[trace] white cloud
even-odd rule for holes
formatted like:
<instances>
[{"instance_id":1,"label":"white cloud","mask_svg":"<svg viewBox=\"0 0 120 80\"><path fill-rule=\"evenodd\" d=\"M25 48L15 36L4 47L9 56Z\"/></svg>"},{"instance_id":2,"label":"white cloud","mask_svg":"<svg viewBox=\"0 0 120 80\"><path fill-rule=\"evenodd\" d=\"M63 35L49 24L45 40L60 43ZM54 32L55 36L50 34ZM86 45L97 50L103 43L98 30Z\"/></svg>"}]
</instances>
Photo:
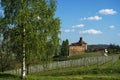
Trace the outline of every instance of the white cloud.
<instances>
[{"instance_id":1,"label":"white cloud","mask_svg":"<svg viewBox=\"0 0 120 80\"><path fill-rule=\"evenodd\" d=\"M96 16L93 16L89 17L85 18L87 17L85 17L80 20L86 20L93 21L97 21L102 19L102 17Z\"/></svg>"},{"instance_id":2,"label":"white cloud","mask_svg":"<svg viewBox=\"0 0 120 80\"><path fill-rule=\"evenodd\" d=\"M71 27L73 28L82 28L86 25L82 24L77 25Z\"/></svg>"},{"instance_id":3,"label":"white cloud","mask_svg":"<svg viewBox=\"0 0 120 80\"><path fill-rule=\"evenodd\" d=\"M112 25L108 27L111 29L114 29L115 27L116 26Z\"/></svg>"},{"instance_id":4,"label":"white cloud","mask_svg":"<svg viewBox=\"0 0 120 80\"><path fill-rule=\"evenodd\" d=\"M108 15L113 15L117 13L118 12L112 9L103 9L99 10L100 15L101 14Z\"/></svg>"},{"instance_id":5,"label":"white cloud","mask_svg":"<svg viewBox=\"0 0 120 80\"><path fill-rule=\"evenodd\" d=\"M102 34L102 32L100 30L90 29L88 30L78 32L81 34Z\"/></svg>"},{"instance_id":6,"label":"white cloud","mask_svg":"<svg viewBox=\"0 0 120 80\"><path fill-rule=\"evenodd\" d=\"M73 29L69 30L71 29L65 29L67 30L62 30L62 31L67 33L76 31Z\"/></svg>"}]
</instances>

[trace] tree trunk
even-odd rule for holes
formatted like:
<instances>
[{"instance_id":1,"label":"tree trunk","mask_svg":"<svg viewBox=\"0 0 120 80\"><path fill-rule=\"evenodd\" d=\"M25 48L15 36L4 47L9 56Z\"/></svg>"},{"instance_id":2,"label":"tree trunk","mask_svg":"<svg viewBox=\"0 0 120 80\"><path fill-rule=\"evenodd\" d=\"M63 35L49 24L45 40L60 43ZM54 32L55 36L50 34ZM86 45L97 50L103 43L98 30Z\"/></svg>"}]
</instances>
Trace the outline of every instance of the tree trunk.
<instances>
[{"instance_id":1,"label":"tree trunk","mask_svg":"<svg viewBox=\"0 0 120 80\"><path fill-rule=\"evenodd\" d=\"M29 73L29 62L26 66L26 75L30 74Z\"/></svg>"},{"instance_id":2,"label":"tree trunk","mask_svg":"<svg viewBox=\"0 0 120 80\"><path fill-rule=\"evenodd\" d=\"M25 80L26 76L26 71L25 58L25 28L23 26L23 47L22 60L22 68L21 72L22 80Z\"/></svg>"},{"instance_id":3,"label":"tree trunk","mask_svg":"<svg viewBox=\"0 0 120 80\"><path fill-rule=\"evenodd\" d=\"M23 54L23 58L22 65L22 80L25 80L26 74L25 61L25 54Z\"/></svg>"}]
</instances>

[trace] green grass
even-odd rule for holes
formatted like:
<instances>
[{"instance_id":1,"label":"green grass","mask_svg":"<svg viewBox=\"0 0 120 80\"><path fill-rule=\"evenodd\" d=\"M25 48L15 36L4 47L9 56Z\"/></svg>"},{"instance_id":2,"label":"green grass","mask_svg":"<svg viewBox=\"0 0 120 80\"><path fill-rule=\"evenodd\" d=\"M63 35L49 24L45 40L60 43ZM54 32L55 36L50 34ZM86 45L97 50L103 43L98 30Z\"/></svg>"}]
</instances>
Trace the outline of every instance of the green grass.
<instances>
[{"instance_id":1,"label":"green grass","mask_svg":"<svg viewBox=\"0 0 120 80\"><path fill-rule=\"evenodd\" d=\"M20 77L17 75L10 74L6 73L0 73L0 80L20 80Z\"/></svg>"},{"instance_id":2,"label":"green grass","mask_svg":"<svg viewBox=\"0 0 120 80\"><path fill-rule=\"evenodd\" d=\"M97 65L86 66L71 68L61 69L57 70L53 70L45 72L37 73L37 75L48 76L46 75L53 76L62 76L75 75L79 75L94 74L110 74L108 73L113 74L114 73L115 74L119 74L120 72L120 63L119 65L120 61L119 59L115 64L112 64L112 62L109 62L105 64L97 66Z\"/></svg>"},{"instance_id":3,"label":"green grass","mask_svg":"<svg viewBox=\"0 0 120 80\"><path fill-rule=\"evenodd\" d=\"M99 66L95 65L87 66L78 67L70 68L55 70L54 70L43 72L31 74L28 75L26 80L120 80L120 60L117 61L117 62L113 64L111 61L105 64ZM8 74L4 73L0 73L0 80L20 80L20 76L16 75Z\"/></svg>"},{"instance_id":4,"label":"green grass","mask_svg":"<svg viewBox=\"0 0 120 80\"><path fill-rule=\"evenodd\" d=\"M72 60L82 58L91 57L95 57L99 56L97 57L104 56L104 53L98 52L93 52L89 53L85 52L87 53L82 53L76 56L77 55L68 57L66 58L65 56L66 60ZM120 56L120 54L107 54L110 56L116 55ZM64 57L63 60L65 60Z\"/></svg>"},{"instance_id":5,"label":"green grass","mask_svg":"<svg viewBox=\"0 0 120 80\"><path fill-rule=\"evenodd\" d=\"M76 75L62 76L40 76L34 75L30 76L32 75L27 76L27 79L25 80L91 80L89 79L94 80L120 80L119 74L115 74L111 75L110 74L106 75L100 75L102 74L98 75L99 74L95 75ZM1 78L0 76L0 80L20 80L20 77L19 76L15 76L15 74L13 78L13 75L12 75L8 77L5 77L5 76ZM5 74L4 73L4 75L5 75Z\"/></svg>"},{"instance_id":6,"label":"green grass","mask_svg":"<svg viewBox=\"0 0 120 80\"><path fill-rule=\"evenodd\" d=\"M64 76L39 76L37 77L35 76L31 78L31 76L27 79L29 80L91 80L89 79L94 80L120 80L120 78L119 76L118 78L119 74L114 74L116 75L78 75Z\"/></svg>"},{"instance_id":7,"label":"green grass","mask_svg":"<svg viewBox=\"0 0 120 80\"><path fill-rule=\"evenodd\" d=\"M75 54L75 56L71 56L67 57L62 56L55 58L54 57L54 61L60 61L71 60L83 58L90 57L103 56L104 56L104 53L94 52L89 53L84 52L80 53L80 54L76 56Z\"/></svg>"},{"instance_id":8,"label":"green grass","mask_svg":"<svg viewBox=\"0 0 120 80\"><path fill-rule=\"evenodd\" d=\"M53 70L45 72L37 73L29 75L28 78L30 80L91 80L89 79L94 80L120 80L120 75L119 77L120 71L120 60L119 60L115 63L117 64L112 65L112 62L109 62L103 65L99 66L94 65L88 66L84 67L86 66L81 67L71 68L57 70ZM32 75L32 79L31 77Z\"/></svg>"}]
</instances>

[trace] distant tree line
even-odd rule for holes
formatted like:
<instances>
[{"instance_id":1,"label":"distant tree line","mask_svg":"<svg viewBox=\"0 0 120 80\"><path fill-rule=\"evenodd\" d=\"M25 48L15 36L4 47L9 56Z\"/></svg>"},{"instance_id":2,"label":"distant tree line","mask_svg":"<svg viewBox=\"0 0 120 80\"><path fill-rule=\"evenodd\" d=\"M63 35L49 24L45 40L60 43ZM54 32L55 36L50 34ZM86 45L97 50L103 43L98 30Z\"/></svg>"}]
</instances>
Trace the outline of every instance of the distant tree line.
<instances>
[{"instance_id":1,"label":"distant tree line","mask_svg":"<svg viewBox=\"0 0 120 80\"><path fill-rule=\"evenodd\" d=\"M108 52L112 54L115 53L120 54L120 46L119 45L111 44L110 44L107 49L108 49Z\"/></svg>"},{"instance_id":2,"label":"distant tree line","mask_svg":"<svg viewBox=\"0 0 120 80\"><path fill-rule=\"evenodd\" d=\"M87 53L88 52L97 52L95 51L107 49L109 45L101 44L97 44L99 45L88 45Z\"/></svg>"},{"instance_id":3,"label":"distant tree line","mask_svg":"<svg viewBox=\"0 0 120 80\"><path fill-rule=\"evenodd\" d=\"M87 52L97 52L99 50L100 51L101 49L103 53L106 48L108 51L108 53L114 54L115 53L119 54L120 52L120 46L118 45L112 44L108 45L102 44L104 45L88 45L88 49Z\"/></svg>"},{"instance_id":4,"label":"distant tree line","mask_svg":"<svg viewBox=\"0 0 120 80\"><path fill-rule=\"evenodd\" d=\"M59 54L55 54L53 58L54 61L58 61L65 60L69 54L69 40L67 39L65 40L63 40L61 45L60 46L59 50Z\"/></svg>"}]
</instances>

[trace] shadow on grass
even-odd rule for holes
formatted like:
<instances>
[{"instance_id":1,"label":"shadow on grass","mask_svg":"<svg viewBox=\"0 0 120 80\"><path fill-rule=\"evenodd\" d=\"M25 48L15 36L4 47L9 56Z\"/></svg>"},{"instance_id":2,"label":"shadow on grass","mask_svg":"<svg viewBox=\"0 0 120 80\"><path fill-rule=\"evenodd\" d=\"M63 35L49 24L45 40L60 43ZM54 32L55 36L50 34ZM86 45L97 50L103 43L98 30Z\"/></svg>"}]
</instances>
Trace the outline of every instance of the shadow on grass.
<instances>
[{"instance_id":1,"label":"shadow on grass","mask_svg":"<svg viewBox=\"0 0 120 80\"><path fill-rule=\"evenodd\" d=\"M5 73L0 73L0 78L18 78L19 76L11 74Z\"/></svg>"}]
</instances>

